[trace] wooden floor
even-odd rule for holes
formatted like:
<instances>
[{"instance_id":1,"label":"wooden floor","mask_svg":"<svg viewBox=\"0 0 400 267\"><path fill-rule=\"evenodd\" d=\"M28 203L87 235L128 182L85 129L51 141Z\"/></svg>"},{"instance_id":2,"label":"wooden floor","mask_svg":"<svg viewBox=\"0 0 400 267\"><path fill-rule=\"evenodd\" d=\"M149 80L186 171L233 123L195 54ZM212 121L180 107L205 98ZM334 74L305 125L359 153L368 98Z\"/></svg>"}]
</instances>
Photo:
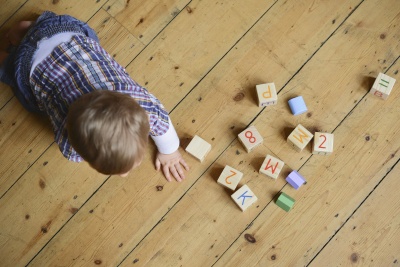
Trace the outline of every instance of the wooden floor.
<instances>
[{"instance_id":1,"label":"wooden floor","mask_svg":"<svg viewBox=\"0 0 400 267\"><path fill-rule=\"evenodd\" d=\"M191 168L186 181L168 183L154 167L155 146L151 144L145 161L126 178L99 175L85 163L77 164L65 160L54 143L49 123L25 111L13 96L9 87L0 84L0 266L312 266L400 266L400 151L400 2L396 0L185 0L51 0L1 0L0 21L2 35L15 21L32 18L45 10L72 15L88 23L98 33L101 43L129 73L133 79L145 86L161 100L169 111L184 148L196 133L212 145L212 151L201 164L181 149ZM286 143L287 135L300 123L311 131L333 132L335 136L334 151L330 156L311 155L311 144L299 154ZM227 164L245 173L240 185L247 184L258 197L258 202L243 213L230 198L232 192L215 183L223 168ZM379 71L398 80L390 97L385 101L367 93ZM278 105L258 108L255 85L274 81L278 91ZM246 153L236 136L249 125L256 125L265 142L250 153ZM276 181L257 173L267 153L285 161L285 167ZM305 99L309 112L298 116L291 115L287 100L299 94ZM299 170L308 183L296 191L284 179L291 170ZM285 192L297 201L290 212L285 212L274 203L279 192Z\"/></svg>"}]
</instances>

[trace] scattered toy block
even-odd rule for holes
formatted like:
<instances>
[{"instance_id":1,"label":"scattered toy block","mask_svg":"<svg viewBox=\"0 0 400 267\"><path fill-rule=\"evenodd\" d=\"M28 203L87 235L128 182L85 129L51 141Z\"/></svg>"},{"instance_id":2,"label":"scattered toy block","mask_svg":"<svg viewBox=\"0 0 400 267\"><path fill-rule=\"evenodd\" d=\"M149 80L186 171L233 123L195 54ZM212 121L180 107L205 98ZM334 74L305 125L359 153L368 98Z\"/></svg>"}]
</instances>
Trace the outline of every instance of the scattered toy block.
<instances>
[{"instance_id":1,"label":"scattered toy block","mask_svg":"<svg viewBox=\"0 0 400 267\"><path fill-rule=\"evenodd\" d=\"M334 134L327 133L315 132L314 137L313 154L326 155L330 155L333 151Z\"/></svg>"},{"instance_id":2,"label":"scattered toy block","mask_svg":"<svg viewBox=\"0 0 400 267\"><path fill-rule=\"evenodd\" d=\"M257 197L255 195L250 189L247 185L243 185L240 189L238 189L235 193L231 195L232 198L242 211L244 211L250 206L257 201Z\"/></svg>"},{"instance_id":3,"label":"scattered toy block","mask_svg":"<svg viewBox=\"0 0 400 267\"><path fill-rule=\"evenodd\" d=\"M226 165L224 169L218 179L217 182L223 186L224 186L232 190L235 190L236 188L243 176L243 173L227 165Z\"/></svg>"},{"instance_id":4,"label":"scattered toy block","mask_svg":"<svg viewBox=\"0 0 400 267\"><path fill-rule=\"evenodd\" d=\"M302 96L298 96L298 97L293 98L288 101L288 103L289 105L293 115L299 115L303 113L307 112L308 109L307 109L306 105Z\"/></svg>"},{"instance_id":5,"label":"scattered toy block","mask_svg":"<svg viewBox=\"0 0 400 267\"><path fill-rule=\"evenodd\" d=\"M281 208L287 212L291 210L295 202L295 200L288 195L283 192L282 192L276 201L276 204Z\"/></svg>"},{"instance_id":6,"label":"scattered toy block","mask_svg":"<svg viewBox=\"0 0 400 267\"><path fill-rule=\"evenodd\" d=\"M201 162L205 159L206 155L208 154L211 149L211 145L207 142L201 138L199 136L195 135L189 144L186 148L186 152L187 152L196 158Z\"/></svg>"},{"instance_id":7,"label":"scattered toy block","mask_svg":"<svg viewBox=\"0 0 400 267\"><path fill-rule=\"evenodd\" d=\"M263 142L263 138L262 137L254 126L251 126L245 130L238 135L239 140L245 148L247 152L248 153L252 151L252 150Z\"/></svg>"},{"instance_id":8,"label":"scattered toy block","mask_svg":"<svg viewBox=\"0 0 400 267\"><path fill-rule=\"evenodd\" d=\"M306 182L303 176L302 176L296 171L292 171L288 176L286 179L286 180L290 185L296 189L296 190Z\"/></svg>"},{"instance_id":9,"label":"scattered toy block","mask_svg":"<svg viewBox=\"0 0 400 267\"><path fill-rule=\"evenodd\" d=\"M379 97L385 100L387 99L393 88L394 84L397 80L385 74L381 73L379 73L370 91L370 93Z\"/></svg>"},{"instance_id":10,"label":"scattered toy block","mask_svg":"<svg viewBox=\"0 0 400 267\"><path fill-rule=\"evenodd\" d=\"M284 162L272 156L268 155L267 155L259 171L259 172L268 176L276 180L284 165Z\"/></svg>"},{"instance_id":11,"label":"scattered toy block","mask_svg":"<svg viewBox=\"0 0 400 267\"><path fill-rule=\"evenodd\" d=\"M307 129L300 124L292 131L292 133L288 136L287 141L296 151L301 152L311 140L313 136L312 135Z\"/></svg>"},{"instance_id":12,"label":"scattered toy block","mask_svg":"<svg viewBox=\"0 0 400 267\"><path fill-rule=\"evenodd\" d=\"M259 103L259 107L267 106L276 104L278 99L276 90L275 85L274 83L266 83L268 84L264 84L256 85L256 89L258 97Z\"/></svg>"}]
</instances>

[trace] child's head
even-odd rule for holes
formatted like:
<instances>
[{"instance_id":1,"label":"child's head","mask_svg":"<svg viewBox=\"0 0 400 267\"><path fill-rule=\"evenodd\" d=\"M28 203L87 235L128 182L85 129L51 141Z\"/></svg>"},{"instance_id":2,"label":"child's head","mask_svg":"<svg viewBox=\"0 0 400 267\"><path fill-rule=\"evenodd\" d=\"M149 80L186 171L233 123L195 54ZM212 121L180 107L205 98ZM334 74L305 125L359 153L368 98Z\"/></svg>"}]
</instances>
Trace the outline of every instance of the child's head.
<instances>
[{"instance_id":1,"label":"child's head","mask_svg":"<svg viewBox=\"0 0 400 267\"><path fill-rule=\"evenodd\" d=\"M149 127L148 117L145 111L131 96L116 92L104 90L98 90L82 96L72 103L69 109L67 120L67 129L70 142L72 146L83 159L99 172L105 174L123 174L129 172L132 168L140 163L143 158L148 141Z\"/></svg>"}]
</instances>

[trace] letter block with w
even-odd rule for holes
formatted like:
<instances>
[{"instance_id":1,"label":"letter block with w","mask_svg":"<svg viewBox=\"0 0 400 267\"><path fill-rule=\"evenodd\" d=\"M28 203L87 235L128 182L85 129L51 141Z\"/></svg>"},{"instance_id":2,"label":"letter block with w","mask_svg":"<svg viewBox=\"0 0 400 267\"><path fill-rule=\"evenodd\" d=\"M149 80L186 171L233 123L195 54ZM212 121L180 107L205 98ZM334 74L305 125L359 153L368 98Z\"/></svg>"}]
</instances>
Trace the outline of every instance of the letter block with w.
<instances>
[{"instance_id":1,"label":"letter block with w","mask_svg":"<svg viewBox=\"0 0 400 267\"><path fill-rule=\"evenodd\" d=\"M270 155L267 155L259 171L259 173L265 174L266 175L274 179L277 179L284 165L284 162Z\"/></svg>"},{"instance_id":2,"label":"letter block with w","mask_svg":"<svg viewBox=\"0 0 400 267\"><path fill-rule=\"evenodd\" d=\"M301 152L307 145L311 140L313 136L307 129L300 124L293 130L293 132L288 136L287 141L296 151Z\"/></svg>"}]
</instances>

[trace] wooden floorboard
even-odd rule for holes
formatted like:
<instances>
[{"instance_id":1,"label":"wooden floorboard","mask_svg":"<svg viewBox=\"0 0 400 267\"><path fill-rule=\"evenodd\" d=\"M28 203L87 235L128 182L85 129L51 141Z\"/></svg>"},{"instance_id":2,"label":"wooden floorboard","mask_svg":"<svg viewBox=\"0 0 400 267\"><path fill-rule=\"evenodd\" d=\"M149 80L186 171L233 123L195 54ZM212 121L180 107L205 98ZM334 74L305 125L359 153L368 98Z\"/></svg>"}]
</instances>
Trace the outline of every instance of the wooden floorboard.
<instances>
[{"instance_id":1,"label":"wooden floorboard","mask_svg":"<svg viewBox=\"0 0 400 267\"><path fill-rule=\"evenodd\" d=\"M400 176L400 164L397 162L393 169L379 181L376 188L372 192L343 226L317 257L309 266L327 266L333 263L338 266L354 265L359 266L370 266L374 265L385 266L396 266L399 261L400 250L398 238L400 236L399 227L400 223L399 200L397 192L400 185L398 177Z\"/></svg>"},{"instance_id":2,"label":"wooden floorboard","mask_svg":"<svg viewBox=\"0 0 400 267\"><path fill-rule=\"evenodd\" d=\"M399 112L399 92L397 83L388 100L383 101L367 93L379 71L398 79L400 44L400 7L396 0L306 1L285 0L249 1L184 0L148 1L105 0L95 1L3 1L0 34L16 21L34 16L44 10L67 13L87 22L97 33L103 46L128 72L134 79L154 93L171 112L171 116L184 147L193 135L198 134L213 145L213 149L202 164L181 150L191 169L184 183L167 183L161 174L154 170L153 160L155 149L152 144L148 149L145 161L126 178L99 175L85 163L77 164L65 160L54 143L51 129L46 121L24 111L7 86L0 84L0 266L292 266L343 266L352 265L387 266L398 262L399 246L398 202L393 195L398 186ZM335 132L335 150L331 156L311 156L310 145L300 154L286 144L286 136L299 122L313 131ZM260 200L245 212L240 211L230 197L231 192L215 182L226 163L245 173L241 185L247 183ZM250 124L254 124L264 137L264 144L248 155L237 140L237 134ZM254 85L274 81L279 92L277 106L258 108ZM277 182L257 173L267 153L282 159L286 164ZM309 112L295 117L289 111L287 100L298 95L305 97ZM288 214L275 205L274 200L281 190L296 198L295 208ZM294 168L306 177L308 183L296 192L283 179ZM247 233L257 241L251 244L245 237Z\"/></svg>"},{"instance_id":3,"label":"wooden floorboard","mask_svg":"<svg viewBox=\"0 0 400 267\"><path fill-rule=\"evenodd\" d=\"M258 170L267 152L282 158L292 168L299 169L310 155L309 150L302 153L293 152L285 143L286 128L301 123L312 129L331 131L338 125L367 92L368 88L362 87L358 84L368 77L359 77L360 73L365 73L365 64L375 60L375 51L379 52L379 57L388 51L379 38L380 33L367 30L360 32L351 23L342 25L337 32L305 66L302 70L280 93L281 99L292 95L301 94L310 101L310 110L319 111L297 119L288 113L285 101L280 102L277 108L266 108L253 124L265 135L265 148L252 152L252 156L246 155L236 155L237 151L244 153L239 144L233 144L217 162L188 193L159 226L158 230L153 232L143 241L126 262L125 267L136 258L145 260L145 264L156 265L167 260L171 266L182 264L187 265L195 254L198 265L207 265L220 257L221 249L251 222L258 211L249 210L241 217L235 213L238 209L233 205L228 193L215 183L224 165L228 164L245 173L245 181L259 198L258 205L261 210L266 204L272 204L271 208L279 212L279 208L270 202L283 185L283 179L275 182L254 173ZM207 136L210 132L214 136L223 124L225 113L217 108L218 114L199 123L207 128L202 133ZM231 261L222 262L221 266L252 264L252 259L234 251L238 256L228 255L224 260L233 258ZM369 49L370 41L368 45L369 53L357 60L347 60L357 56L357 50L365 51L360 46L367 40L374 40L378 43L373 47L379 50ZM341 70L349 77L338 78L332 75L338 67L339 60ZM249 251L262 251L263 243L258 245L248 244ZM385 20L392 30L388 35L393 36L393 14ZM187 246L188 233L195 236L196 243ZM305 176L312 181L320 176L311 172ZM260 224L264 224L271 215L269 208L268 213L260 220ZM217 115L223 117L220 121L216 122L214 127L207 125L217 119ZM174 224L174 218L182 218L184 223ZM399 55L399 46L392 49L394 55ZM391 65L396 58L390 57L386 64ZM158 237L162 234L170 239L163 241ZM348 19L358 21L357 13ZM337 95L341 95L341 105L337 104ZM201 114L196 105L193 114ZM183 225L189 225L189 231L183 231ZM280 217L271 222L275 228L275 223L281 220ZM267 225L266 231L271 233L271 225ZM194 202L193 208L188 209L187 205ZM276 264L290 265L280 260ZM368 66L373 68L380 67L377 61L375 66ZM271 62L271 60L264 60L261 56L261 62ZM324 87L323 95L318 89ZM260 266L269 266L264 261ZM215 141L222 141L217 135ZM206 107L215 106L205 103ZM343 43L349 44L343 49ZM315 76L317 69L320 76ZM280 216L286 215L282 210ZM349 33L357 38L349 37ZM353 92L347 88L355 88ZM328 161L333 159L322 157ZM241 243L246 241L241 237ZM369 8L374 7L370 3ZM352 39L354 43L348 43ZM247 108L246 113L251 111ZM289 245L284 247L290 249Z\"/></svg>"}]
</instances>

